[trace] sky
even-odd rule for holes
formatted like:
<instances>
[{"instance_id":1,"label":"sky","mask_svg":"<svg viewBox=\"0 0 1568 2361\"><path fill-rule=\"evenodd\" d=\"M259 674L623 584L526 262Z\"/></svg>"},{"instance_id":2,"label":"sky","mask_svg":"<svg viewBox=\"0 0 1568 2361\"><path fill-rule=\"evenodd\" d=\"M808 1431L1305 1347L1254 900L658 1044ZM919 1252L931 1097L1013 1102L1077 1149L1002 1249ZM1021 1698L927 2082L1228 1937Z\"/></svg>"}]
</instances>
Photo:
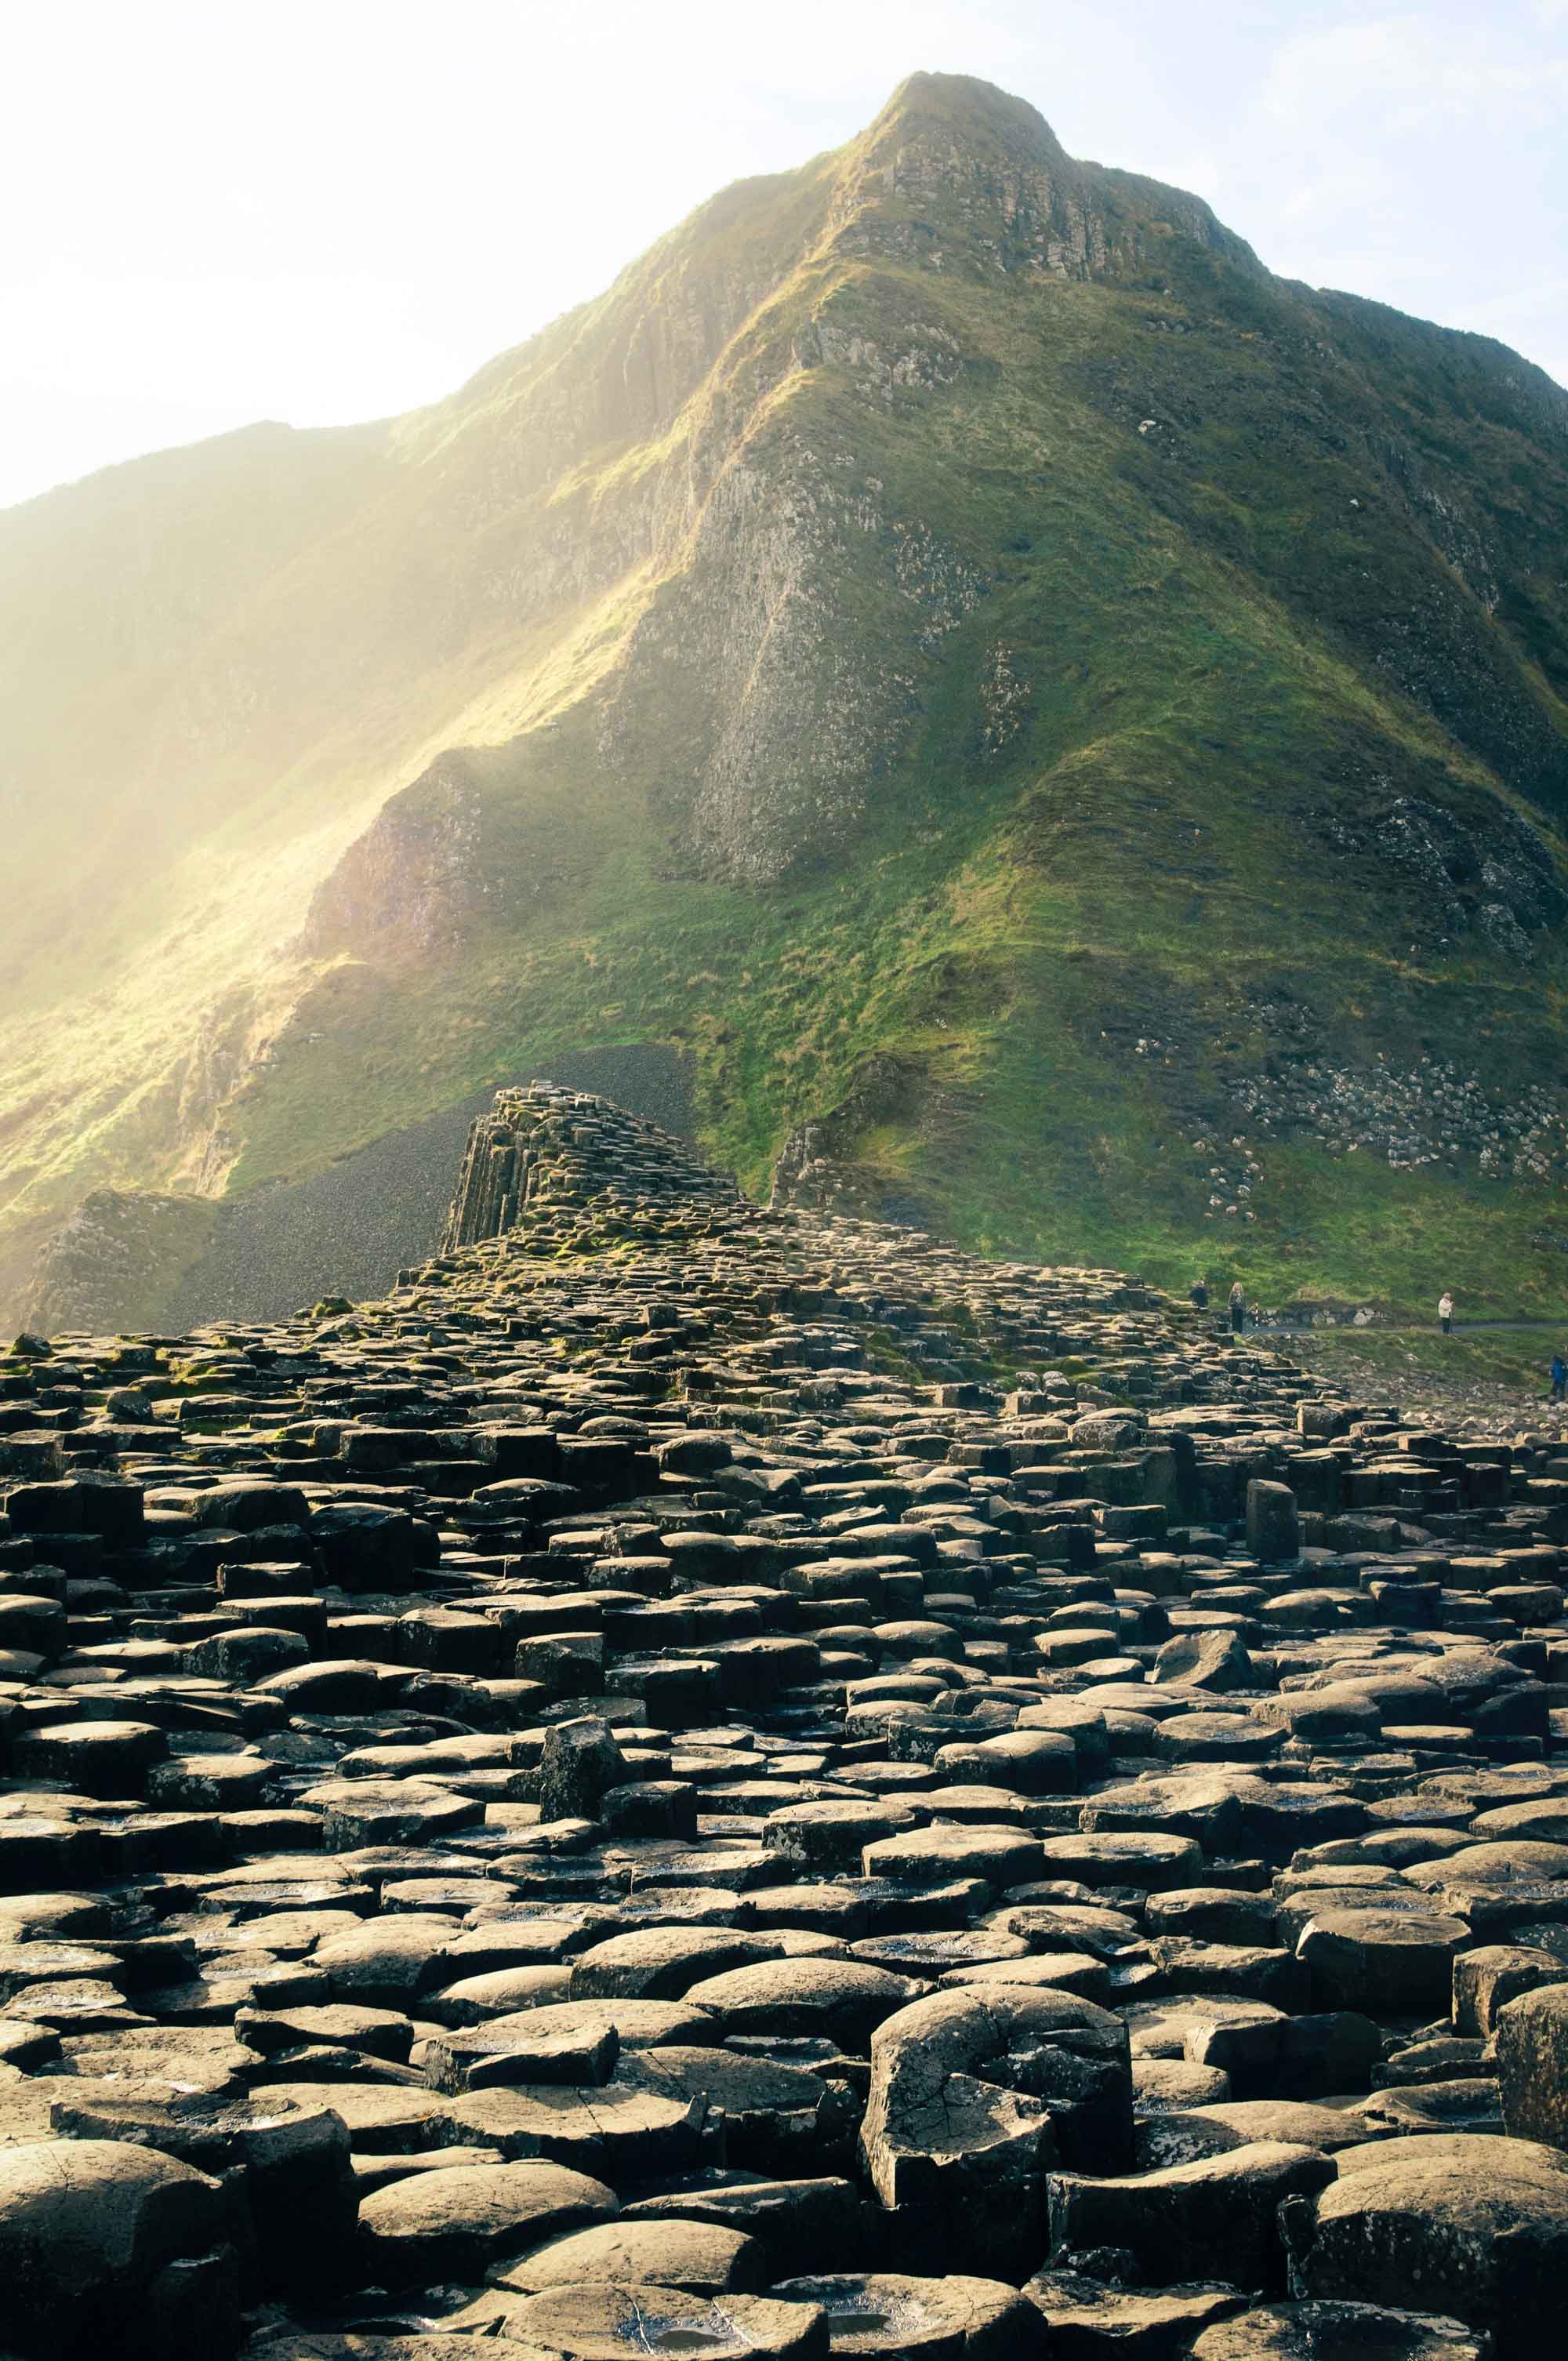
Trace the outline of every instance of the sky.
<instances>
[{"instance_id":1,"label":"sky","mask_svg":"<svg viewBox=\"0 0 1568 2361\"><path fill-rule=\"evenodd\" d=\"M1420 0L1401 8L1277 0L792 0L781 10L729 0L0 0L8 101L0 147L0 507L128 456L270 418L306 427L383 416L436 399L570 305L592 296L654 237L730 180L789 167L854 135L911 71L968 71L1036 104L1069 152L1195 190L1279 272L1499 338L1568 380L1568 0Z\"/></svg>"}]
</instances>

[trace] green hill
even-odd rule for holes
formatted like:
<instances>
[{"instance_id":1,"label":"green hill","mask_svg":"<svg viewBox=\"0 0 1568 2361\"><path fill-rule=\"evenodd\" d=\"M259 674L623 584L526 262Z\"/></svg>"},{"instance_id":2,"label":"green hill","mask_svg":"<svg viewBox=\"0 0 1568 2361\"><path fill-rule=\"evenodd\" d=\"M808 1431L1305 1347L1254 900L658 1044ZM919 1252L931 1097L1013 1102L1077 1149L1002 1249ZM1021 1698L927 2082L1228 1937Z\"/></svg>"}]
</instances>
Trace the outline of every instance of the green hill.
<instances>
[{"instance_id":1,"label":"green hill","mask_svg":"<svg viewBox=\"0 0 1568 2361\"><path fill-rule=\"evenodd\" d=\"M1277 279L1192 196L1068 158L1033 109L978 82L917 75L848 148L721 193L587 303L429 412L340 434L264 428L123 467L0 516L0 675L10 733L0 798L13 855L1 894L0 1277L15 1311L39 1241L100 1186L214 1196L309 1180L340 1157L565 1054L652 1044L686 1057L703 1145L753 1189L790 1192L914 1216L981 1249L1128 1264L1166 1283L1236 1269L1259 1295L1427 1301L1445 1280L1478 1306L1556 1309L1568 1300L1568 1103L1561 1088L1568 761L1568 394L1503 346Z\"/></svg>"}]
</instances>

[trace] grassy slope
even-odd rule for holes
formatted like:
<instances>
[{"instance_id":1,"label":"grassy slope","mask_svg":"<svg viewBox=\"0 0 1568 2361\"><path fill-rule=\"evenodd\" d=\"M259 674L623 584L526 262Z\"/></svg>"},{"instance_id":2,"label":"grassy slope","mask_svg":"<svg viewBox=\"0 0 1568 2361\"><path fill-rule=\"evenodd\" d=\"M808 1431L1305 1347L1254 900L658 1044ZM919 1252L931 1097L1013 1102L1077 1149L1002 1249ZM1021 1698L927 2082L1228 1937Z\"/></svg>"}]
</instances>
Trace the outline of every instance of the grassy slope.
<instances>
[{"instance_id":1,"label":"grassy slope","mask_svg":"<svg viewBox=\"0 0 1568 2361\"><path fill-rule=\"evenodd\" d=\"M1467 1330L1462 1325L1445 1338L1431 1322L1424 1325L1321 1330L1301 1339L1301 1350L1315 1366L1326 1369L1354 1368L1442 1384L1490 1384L1526 1395L1543 1396L1548 1392L1548 1369L1555 1349L1568 1342L1552 1328L1532 1324Z\"/></svg>"},{"instance_id":2,"label":"grassy slope","mask_svg":"<svg viewBox=\"0 0 1568 2361\"><path fill-rule=\"evenodd\" d=\"M1257 1224L1220 1235L1204 1218L1206 1167L1172 1103L1212 1096L1212 1056L1244 1001L1313 990L1353 1052L1482 1049L1496 1077L1533 1076L1562 1036L1556 983L1463 950L1441 961L1409 957L1385 907L1304 853L1295 817L1303 799L1354 809L1373 768L1474 807L1502 788L1485 761L1351 659L1354 635L1295 558L1277 585L1201 522L1212 480L1242 472L1231 423L1185 464L1179 499L1150 497L1151 454L1084 390L1083 366L1143 353L1146 297L1084 285L994 291L886 269L849 278L857 317L874 332L937 316L975 359L959 395L916 396L879 419L828 370L793 387L788 428L819 445L850 439L860 467L987 569L991 592L945 650L910 755L878 795L850 862L759 892L660 875L661 846L595 780L587 750L557 746L553 782L530 778L501 822L565 840L584 883L444 976L383 1005L376 994L247 1114L240 1181L293 1169L304 1145L336 1129L347 1090L367 1131L423 1092L499 1080L565 1039L677 1038L696 1050L711 1146L757 1188L792 1122L836 1104L871 1056L890 1053L920 1076L918 1114L873 1125L860 1145L869 1177L916 1195L944 1227L986 1249L1124 1261L1174 1284L1197 1265L1240 1272L1264 1299L1331 1293L1424 1301L1435 1265L1479 1301L1536 1305L1563 1301L1554 1256L1529 1249L1549 1191L1388 1171L1386 1163L1299 1143L1267 1146ZM1301 461L1270 476L1252 455L1234 504L1255 541L1298 548L1321 490ZM1031 684L1028 733L999 763L976 752L974 679L998 641ZM1174 1076L1102 1038L1105 1018L1131 1009L1152 1034L1180 1037ZM1190 408L1234 367L1229 349L1188 378ZM1290 381L1277 357L1249 399L1265 409ZM1385 529L1385 570L1420 563Z\"/></svg>"},{"instance_id":3,"label":"grassy slope","mask_svg":"<svg viewBox=\"0 0 1568 2361\"><path fill-rule=\"evenodd\" d=\"M1304 1004L1345 1064L1450 1053L1507 1089L1555 1068L1563 1015L1552 957L1523 972L1471 940L1414 952L1397 892L1325 856L1302 811L1360 813L1375 778L1474 815L1504 799L1553 816L1564 622L1548 579L1552 519L1568 520L1561 444L1526 432L1494 350L1337 298L1321 302L1160 230L1161 196L1113 177L1113 209L1158 261L1115 283L1059 282L855 258L817 243L828 182L854 170L853 153L720 199L600 301L392 441L400 464L425 470L417 507L384 503L313 565L313 598L393 563L413 515L442 544L435 588L506 556L495 535L466 551L447 508L482 509L541 418L538 503L564 539L596 548L728 436L749 469L781 476L799 451L850 454L850 489L875 482L884 514L917 521L983 579L986 594L917 674L916 717L844 843L766 888L721 883L673 853L666 796L692 715L654 706L630 775L604 764L598 725L636 623L706 566L700 518L640 566L609 565L553 626L510 637L485 613L440 674L400 671L365 639L361 701L393 706L347 748L313 747L296 793L333 782L328 835L452 735L510 748L488 807L488 856L508 906L444 965L388 974L356 959L279 974L269 1057L223 1105L236 1189L292 1174L570 1045L665 1039L694 1049L709 1147L758 1189L792 1126L839 1105L874 1058L895 1060L905 1103L871 1107L855 1141L861 1176L979 1247L1132 1265L1166 1282L1236 1268L1265 1300L1322 1293L1424 1302L1436 1269L1479 1305L1555 1308L1566 1290L1532 1233L1561 1221L1558 1189L1394 1172L1370 1157L1260 1137L1255 1224L1207 1222L1207 1152L1231 1080L1270 1049L1260 1004ZM63 1103L41 1129L62 1185L81 1157L79 1113L98 1089L119 1168L157 1177L167 1099L151 1093L140 1132L104 1072L148 1070L154 1003L172 1037L233 970L236 949L219 924L144 969L139 993L90 1023L78 1072L50 1036L12 1085ZM872 402L851 366L791 371L782 357L804 321L826 312L891 350L934 325L965 356L958 383ZM832 642L874 664L890 630L885 548L871 536L835 557ZM658 325L713 309L719 359L685 393L597 423L584 384L676 381ZM1493 615L1424 526L1427 479L1472 539L1508 556ZM266 910L296 909L311 868L291 786L265 807L280 843ZM1001 646L1027 691L1024 728L988 752L979 690ZM247 803L215 840L222 859L247 860L258 820ZM562 441L561 400L590 412L575 446Z\"/></svg>"},{"instance_id":4,"label":"grassy slope","mask_svg":"<svg viewBox=\"0 0 1568 2361\"><path fill-rule=\"evenodd\" d=\"M1280 1339L1282 1349L1296 1362L1325 1376L1347 1396L1367 1402L1395 1402L1410 1413L1454 1427L1469 1418L1492 1433L1543 1423L1561 1433L1563 1412L1550 1408L1549 1367L1555 1349L1568 1350L1568 1334L1541 1324L1465 1331L1463 1325L1446 1339L1429 1323L1420 1327L1318 1330Z\"/></svg>"},{"instance_id":5,"label":"grassy slope","mask_svg":"<svg viewBox=\"0 0 1568 2361\"><path fill-rule=\"evenodd\" d=\"M0 1293L14 1311L35 1246L92 1184L213 1186L228 1161L224 1104L236 1081L309 1027L298 1000L315 982L292 948L313 890L383 803L452 744L500 745L583 696L614 661L651 588L632 491L602 532L595 507L619 464L655 454L670 416L727 335L726 304L743 316L820 225L825 166L725 192L591 302L493 364L449 401L388 426L306 434L271 426L118 467L0 517L0 690L9 723L0 806L9 855L0 885ZM296 1142L290 1169L316 1165L395 1112L352 1070L334 1116ZM462 1084L447 1043L448 1073L417 1104L450 1103ZM721 260L724 286L687 285L707 248Z\"/></svg>"}]
</instances>

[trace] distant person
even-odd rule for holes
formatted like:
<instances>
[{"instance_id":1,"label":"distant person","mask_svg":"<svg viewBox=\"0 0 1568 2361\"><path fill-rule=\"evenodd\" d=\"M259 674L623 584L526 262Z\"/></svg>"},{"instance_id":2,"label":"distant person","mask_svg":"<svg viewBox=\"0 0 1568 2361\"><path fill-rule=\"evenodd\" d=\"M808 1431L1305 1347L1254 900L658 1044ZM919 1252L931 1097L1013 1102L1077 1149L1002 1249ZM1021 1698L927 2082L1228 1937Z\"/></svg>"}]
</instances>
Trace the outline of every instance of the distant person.
<instances>
[{"instance_id":1,"label":"distant person","mask_svg":"<svg viewBox=\"0 0 1568 2361\"><path fill-rule=\"evenodd\" d=\"M1247 1309L1247 1302L1245 1289L1238 1279L1233 1285L1229 1292L1228 1306L1231 1331L1234 1335L1239 1335L1245 1330Z\"/></svg>"},{"instance_id":2,"label":"distant person","mask_svg":"<svg viewBox=\"0 0 1568 2361\"><path fill-rule=\"evenodd\" d=\"M1559 1352L1554 1355L1550 1366L1551 1393L1552 1400L1562 1402L1568 1398L1568 1363L1563 1362L1563 1355Z\"/></svg>"},{"instance_id":3,"label":"distant person","mask_svg":"<svg viewBox=\"0 0 1568 2361\"><path fill-rule=\"evenodd\" d=\"M1439 1301L1437 1309L1441 1330L1445 1335L1451 1334L1454 1306L1453 1295L1445 1290Z\"/></svg>"},{"instance_id":4,"label":"distant person","mask_svg":"<svg viewBox=\"0 0 1568 2361\"><path fill-rule=\"evenodd\" d=\"M1196 1310L1202 1312L1208 1308L1209 1295L1206 1284L1202 1279L1199 1279L1190 1290L1190 1301Z\"/></svg>"}]
</instances>

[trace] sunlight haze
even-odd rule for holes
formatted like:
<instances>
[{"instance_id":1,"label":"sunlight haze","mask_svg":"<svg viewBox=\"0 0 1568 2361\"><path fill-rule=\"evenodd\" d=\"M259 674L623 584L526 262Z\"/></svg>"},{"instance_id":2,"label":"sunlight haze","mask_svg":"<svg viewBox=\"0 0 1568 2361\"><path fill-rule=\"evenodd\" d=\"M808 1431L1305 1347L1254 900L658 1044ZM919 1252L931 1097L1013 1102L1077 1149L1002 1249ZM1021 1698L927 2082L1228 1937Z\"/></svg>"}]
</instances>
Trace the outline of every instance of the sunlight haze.
<instances>
[{"instance_id":1,"label":"sunlight haze","mask_svg":"<svg viewBox=\"0 0 1568 2361\"><path fill-rule=\"evenodd\" d=\"M931 68L989 78L1038 106L1069 150L1197 191L1277 271L1499 338L1568 378L1561 126L1568 79L1565 0L1505 0L1486 23L1468 6L1208 5L1188 13L1138 0L1042 7L1016 0L799 0L781 21L712 0L567 8L461 0L438 12L400 0L280 0L266 10L155 1L136 10L66 0L52 12L8 12L11 115L0 164L6 234L0 266L7 332L0 354L0 502L14 501L123 457L272 417L303 427L391 414L445 394L488 359L600 289L648 243L729 181L792 166L860 131L909 71Z\"/></svg>"}]
</instances>

